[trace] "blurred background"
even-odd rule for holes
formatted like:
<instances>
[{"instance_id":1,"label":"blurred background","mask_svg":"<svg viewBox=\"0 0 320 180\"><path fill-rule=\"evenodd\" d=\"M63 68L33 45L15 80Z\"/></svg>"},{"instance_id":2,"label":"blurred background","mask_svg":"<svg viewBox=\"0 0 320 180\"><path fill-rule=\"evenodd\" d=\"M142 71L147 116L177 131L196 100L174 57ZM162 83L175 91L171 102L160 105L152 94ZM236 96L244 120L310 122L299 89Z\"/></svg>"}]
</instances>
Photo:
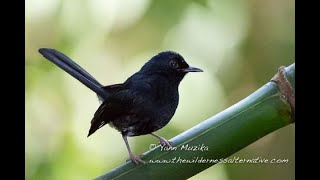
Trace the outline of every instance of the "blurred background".
<instances>
[{"instance_id":1,"label":"blurred background","mask_svg":"<svg viewBox=\"0 0 320 180\"><path fill-rule=\"evenodd\" d=\"M175 115L166 127L158 131L158 134L169 139L201 122L241 100L269 81L281 65L287 66L294 63L295 40L294 35L294 0L271 0L267 1L249 0L163 0L159 1L151 0L26 0L25 28L26 76L26 153L26 179L54 180L59 179L90 179L99 176L120 165L129 157L120 133L106 125L87 139L87 135L92 117L99 105L96 95L75 79L42 57L38 52L38 48L49 47L57 49L70 57L105 85L124 82L130 75L139 70L142 65L156 53L166 50L173 50L181 53L189 64L203 69L204 73L188 74L180 85L180 103ZM273 132L233 155L242 158L252 158L261 157L271 159L288 159L289 163L277 164L218 164L189 179L243 180L295 179L295 164L294 147L295 125L293 124ZM140 154L148 150L149 145L158 142L153 136L141 136L128 139L135 154Z\"/></svg>"}]
</instances>

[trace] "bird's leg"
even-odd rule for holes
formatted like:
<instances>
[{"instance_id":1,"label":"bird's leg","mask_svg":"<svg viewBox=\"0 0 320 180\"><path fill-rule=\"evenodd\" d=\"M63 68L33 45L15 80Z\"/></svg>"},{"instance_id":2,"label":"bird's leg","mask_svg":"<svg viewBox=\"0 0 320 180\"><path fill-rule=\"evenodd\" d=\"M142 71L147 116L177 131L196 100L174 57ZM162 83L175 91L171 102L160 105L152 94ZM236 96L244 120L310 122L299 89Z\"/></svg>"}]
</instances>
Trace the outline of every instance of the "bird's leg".
<instances>
[{"instance_id":1,"label":"bird's leg","mask_svg":"<svg viewBox=\"0 0 320 180\"><path fill-rule=\"evenodd\" d=\"M172 142L169 141L164 138L153 133L151 133L151 135L159 139L160 140L160 144L163 146L172 147L172 144L171 146Z\"/></svg>"},{"instance_id":2,"label":"bird's leg","mask_svg":"<svg viewBox=\"0 0 320 180\"><path fill-rule=\"evenodd\" d=\"M127 138L127 136L123 135L122 136L124 140L129 153L130 158L135 164L139 164L140 163L145 164L145 161L142 160L138 157L133 154L130 148Z\"/></svg>"}]
</instances>

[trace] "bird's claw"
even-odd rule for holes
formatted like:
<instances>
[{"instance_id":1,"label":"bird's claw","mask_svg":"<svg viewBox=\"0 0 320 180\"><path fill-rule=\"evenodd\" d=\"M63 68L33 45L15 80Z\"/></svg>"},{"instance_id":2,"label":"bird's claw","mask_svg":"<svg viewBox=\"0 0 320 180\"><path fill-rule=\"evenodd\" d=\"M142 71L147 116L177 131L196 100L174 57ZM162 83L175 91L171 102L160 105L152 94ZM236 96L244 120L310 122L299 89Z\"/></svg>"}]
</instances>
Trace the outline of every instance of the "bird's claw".
<instances>
[{"instance_id":1,"label":"bird's claw","mask_svg":"<svg viewBox=\"0 0 320 180\"><path fill-rule=\"evenodd\" d=\"M159 138L160 142L160 145L166 147L172 147L172 142L167 140L163 138Z\"/></svg>"},{"instance_id":2,"label":"bird's claw","mask_svg":"<svg viewBox=\"0 0 320 180\"><path fill-rule=\"evenodd\" d=\"M143 156L144 155L134 156L136 155L131 155L129 159L126 160L127 163L129 160L130 160L137 165L140 164L146 164L146 162L141 159Z\"/></svg>"}]
</instances>

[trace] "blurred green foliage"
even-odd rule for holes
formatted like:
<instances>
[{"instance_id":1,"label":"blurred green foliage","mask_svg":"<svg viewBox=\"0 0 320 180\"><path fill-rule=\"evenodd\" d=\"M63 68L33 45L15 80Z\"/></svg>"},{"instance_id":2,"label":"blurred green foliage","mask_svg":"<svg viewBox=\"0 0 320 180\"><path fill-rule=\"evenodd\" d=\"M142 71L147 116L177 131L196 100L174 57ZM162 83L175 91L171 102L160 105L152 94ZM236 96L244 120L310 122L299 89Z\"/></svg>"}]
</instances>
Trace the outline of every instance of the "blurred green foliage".
<instances>
[{"instance_id":1,"label":"blurred green foliage","mask_svg":"<svg viewBox=\"0 0 320 180\"><path fill-rule=\"evenodd\" d=\"M39 47L50 47L62 51L93 75L104 85L124 82L128 76L137 71L150 57L163 50L173 50L182 54L189 64L202 68L206 72L199 74L187 75L180 86L180 103L175 115L168 125L157 133L169 139L193 126L242 99L267 82L276 72L279 66L292 64L294 60L295 41L294 36L294 0L275 1L232 0L179 0L175 1L137 0L65 0L26 0L26 65L26 179L91 179L104 173L123 163L128 157L124 143L119 133L107 125L89 138L86 137L92 116L99 105L95 94L56 66L45 60L37 51ZM261 157L269 159L288 159L289 163L275 164L217 164L190 179L217 179L221 180L236 179L294 179L295 158L294 153L294 125L290 125L266 136L233 155L242 158L252 158ZM147 150L150 144L158 142L151 136L128 138L135 154L140 154Z\"/></svg>"}]
</instances>

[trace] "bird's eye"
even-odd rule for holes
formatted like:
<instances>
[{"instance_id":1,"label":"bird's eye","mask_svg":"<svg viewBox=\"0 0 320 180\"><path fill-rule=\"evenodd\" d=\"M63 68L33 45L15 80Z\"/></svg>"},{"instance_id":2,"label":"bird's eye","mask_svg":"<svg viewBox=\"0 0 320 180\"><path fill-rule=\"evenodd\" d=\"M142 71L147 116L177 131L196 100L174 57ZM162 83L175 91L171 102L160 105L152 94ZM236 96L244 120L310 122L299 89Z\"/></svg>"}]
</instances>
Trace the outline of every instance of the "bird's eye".
<instances>
[{"instance_id":1,"label":"bird's eye","mask_svg":"<svg viewBox=\"0 0 320 180\"><path fill-rule=\"evenodd\" d=\"M170 61L169 64L171 67L175 69L178 68L178 63L175 61Z\"/></svg>"}]
</instances>

